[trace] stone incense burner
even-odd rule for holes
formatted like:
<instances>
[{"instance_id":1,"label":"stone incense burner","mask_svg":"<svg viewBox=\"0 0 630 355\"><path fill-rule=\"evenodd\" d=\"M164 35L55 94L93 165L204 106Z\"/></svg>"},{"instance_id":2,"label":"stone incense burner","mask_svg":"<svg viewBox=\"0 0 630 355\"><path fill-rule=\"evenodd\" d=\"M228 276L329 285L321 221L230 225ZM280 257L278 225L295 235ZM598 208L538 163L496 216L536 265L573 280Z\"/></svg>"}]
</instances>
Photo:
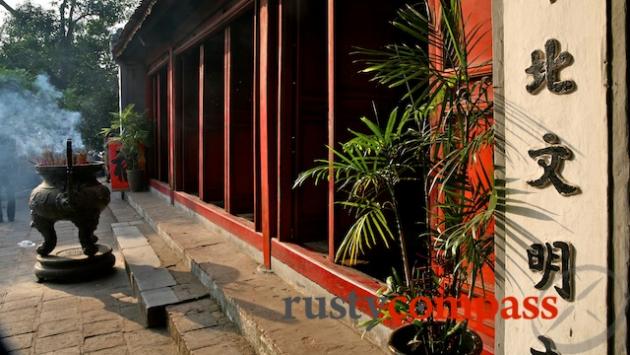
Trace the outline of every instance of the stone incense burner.
<instances>
[{"instance_id":1,"label":"stone incense burner","mask_svg":"<svg viewBox=\"0 0 630 355\"><path fill-rule=\"evenodd\" d=\"M77 165L73 165L72 145L70 140L67 147L67 166L37 166L36 169L44 181L32 191L29 204L32 220L32 225L43 235L44 241L37 249L39 263L36 266L36 276L40 279L75 278L84 274L91 274L98 270L89 270L96 268L100 270L104 268L111 269L115 259L111 253L111 248L97 244L98 239L94 234L99 222L100 215L110 202L110 190L97 181L97 174L102 168L103 163L92 163ZM57 235L54 227L55 223L63 220L71 221L79 230L78 238L80 243L80 248L67 248L51 255L57 244Z\"/></svg>"}]
</instances>

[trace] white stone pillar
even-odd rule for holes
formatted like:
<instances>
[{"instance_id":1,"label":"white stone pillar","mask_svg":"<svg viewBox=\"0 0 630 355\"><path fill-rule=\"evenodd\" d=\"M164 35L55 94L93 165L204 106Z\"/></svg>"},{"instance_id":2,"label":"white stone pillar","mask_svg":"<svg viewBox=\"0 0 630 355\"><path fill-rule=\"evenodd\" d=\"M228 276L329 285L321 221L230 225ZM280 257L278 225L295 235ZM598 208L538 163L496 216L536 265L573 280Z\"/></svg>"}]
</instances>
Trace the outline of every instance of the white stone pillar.
<instances>
[{"instance_id":1,"label":"white stone pillar","mask_svg":"<svg viewBox=\"0 0 630 355\"><path fill-rule=\"evenodd\" d=\"M493 6L494 71L496 111L498 135L504 137L505 144L497 146L497 179L504 179L506 203L504 218L497 223L497 298L513 296L521 302L518 312L523 313L523 302L526 297L556 297L557 316L553 319L503 319L499 313L496 325L496 354L530 354L532 349L546 351L541 335L553 341L558 354L626 354L626 310L628 294L628 156L626 58L626 14L623 0L495 0ZM535 243L545 248L542 263L546 262L548 243L560 258L562 250L553 246L556 241L570 243L573 251L571 266L573 295L565 300L555 288L563 287L561 259L551 263L559 268L546 287L534 287L544 275L529 263L539 261L527 256ZM579 187L579 192L565 196L551 182L542 188L530 183L544 175L539 159L550 165L549 155L534 157L528 152L552 146L542 138L550 132L559 138L559 145L572 151L573 159L567 159L557 172L567 184ZM574 59L561 68L554 68L548 57L559 63L570 56ZM531 86L536 77L531 73L537 73L545 80L536 91ZM559 51L555 55L545 48L546 44L559 43ZM533 66L532 52L539 50L534 54L545 71L538 71ZM549 81L568 90L554 90Z\"/></svg>"}]
</instances>

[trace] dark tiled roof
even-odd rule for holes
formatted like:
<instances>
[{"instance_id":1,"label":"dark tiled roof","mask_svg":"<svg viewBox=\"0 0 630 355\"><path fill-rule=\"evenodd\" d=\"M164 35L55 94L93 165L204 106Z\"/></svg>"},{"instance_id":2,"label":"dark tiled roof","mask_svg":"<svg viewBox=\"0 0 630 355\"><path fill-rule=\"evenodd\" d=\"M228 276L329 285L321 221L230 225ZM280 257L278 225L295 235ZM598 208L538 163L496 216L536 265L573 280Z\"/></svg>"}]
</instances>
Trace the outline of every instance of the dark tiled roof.
<instances>
[{"instance_id":1,"label":"dark tiled roof","mask_svg":"<svg viewBox=\"0 0 630 355\"><path fill-rule=\"evenodd\" d=\"M160 0L142 0L127 23L112 44L112 51L114 58L118 58L125 50L146 19L147 19L155 5Z\"/></svg>"}]
</instances>

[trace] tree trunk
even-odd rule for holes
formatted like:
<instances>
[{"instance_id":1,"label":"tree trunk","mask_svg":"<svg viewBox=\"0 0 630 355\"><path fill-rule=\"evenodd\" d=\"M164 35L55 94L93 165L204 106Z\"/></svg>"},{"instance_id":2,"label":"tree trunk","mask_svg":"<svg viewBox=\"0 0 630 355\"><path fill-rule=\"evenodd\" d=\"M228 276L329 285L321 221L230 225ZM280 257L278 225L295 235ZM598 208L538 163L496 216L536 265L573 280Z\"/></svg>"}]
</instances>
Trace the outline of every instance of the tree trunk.
<instances>
[{"instance_id":1,"label":"tree trunk","mask_svg":"<svg viewBox=\"0 0 630 355\"><path fill-rule=\"evenodd\" d=\"M60 6L60 16L61 14L59 44L58 44L60 59L60 67L59 78L62 88L66 88L70 80L69 75L70 71L70 64L68 61L68 57L64 54L70 51L73 43L74 33L75 19L74 19L77 0L71 0L68 4L68 0L64 0Z\"/></svg>"},{"instance_id":2,"label":"tree trunk","mask_svg":"<svg viewBox=\"0 0 630 355\"><path fill-rule=\"evenodd\" d=\"M17 11L12 7L5 2L4 0L0 0L0 6L4 7L11 15L15 17L17 15Z\"/></svg>"}]
</instances>

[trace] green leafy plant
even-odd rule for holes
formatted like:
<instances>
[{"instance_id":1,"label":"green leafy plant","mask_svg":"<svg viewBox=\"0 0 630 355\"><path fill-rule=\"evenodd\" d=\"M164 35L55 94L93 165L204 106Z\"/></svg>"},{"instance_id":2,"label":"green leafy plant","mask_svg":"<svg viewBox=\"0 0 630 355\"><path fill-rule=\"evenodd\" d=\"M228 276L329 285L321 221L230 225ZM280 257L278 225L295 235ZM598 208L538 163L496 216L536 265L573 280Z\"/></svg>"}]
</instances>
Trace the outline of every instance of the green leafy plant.
<instances>
[{"instance_id":1,"label":"green leafy plant","mask_svg":"<svg viewBox=\"0 0 630 355\"><path fill-rule=\"evenodd\" d=\"M420 166L415 155L414 140L414 131L409 129L411 122L410 111L406 111L401 114L396 109L391 112L384 128L366 117L360 118L369 133L351 132L353 138L341 144L339 149L330 147L336 158L333 162L318 160L319 165L301 174L295 182L296 187L311 178L317 183L328 178L331 163L339 190L345 192L346 200L336 202L347 209L354 216L355 221L346 234L336 254L336 260L349 260L353 264L360 255L380 242L389 248L390 241L397 241L400 245L406 281L411 281L411 273L405 233L402 227L400 206L396 194L397 187L404 181L417 180Z\"/></svg>"},{"instance_id":2,"label":"green leafy plant","mask_svg":"<svg viewBox=\"0 0 630 355\"><path fill-rule=\"evenodd\" d=\"M128 170L135 170L139 168L139 158L141 149L144 149L148 144L151 133L149 123L144 114L139 113L135 109L135 105L130 104L120 112L111 113L112 117L111 126L107 128L102 129L101 134L106 137L113 136L117 136L123 146L121 150L125 157Z\"/></svg>"},{"instance_id":3,"label":"green leafy plant","mask_svg":"<svg viewBox=\"0 0 630 355\"><path fill-rule=\"evenodd\" d=\"M337 256L349 253L355 257L381 239L385 245L394 237L386 218L382 218L383 210L391 209L396 217L396 195L381 193L398 181L419 175L424 183L425 201L417 201L427 208L427 232L421 235L406 236L397 222L394 229L402 247L401 254L405 275L402 281L395 272L379 294L387 299L402 297L410 299L419 295L460 296L466 289L471 299L479 288L485 290L482 269L492 267L493 241L493 223L501 202L491 169L487 156L497 142L492 117L491 81L474 75L478 68L489 64L470 57L469 53L477 52L484 34L479 26L466 27L459 0L440 0L440 8L437 12L423 4L406 6L400 9L392 25L408 37L407 43L391 44L381 49L359 49L355 52L364 68L362 72L372 76L372 81L390 88L405 91L401 101L404 108L402 113L394 112L404 118L404 129L396 130L392 140L383 140L380 127L370 121L369 134L353 133L356 137L341 145L342 151L333 150L335 161L320 161L320 165L302 174L295 184L301 184L308 178L314 178L316 182L328 177L329 170L341 189L348 189L347 199L338 203L355 208L357 217L338 250ZM468 322L449 319L440 322L432 316L423 321L406 320L416 326L415 336L409 338L409 347L420 354L457 354L454 349L462 346ZM411 237L426 240L428 255L432 257L432 267L414 270L409 264L404 240ZM370 328L392 317L386 310L381 310L381 316L363 324ZM408 313L408 306L401 302L395 306L404 313Z\"/></svg>"}]
</instances>

